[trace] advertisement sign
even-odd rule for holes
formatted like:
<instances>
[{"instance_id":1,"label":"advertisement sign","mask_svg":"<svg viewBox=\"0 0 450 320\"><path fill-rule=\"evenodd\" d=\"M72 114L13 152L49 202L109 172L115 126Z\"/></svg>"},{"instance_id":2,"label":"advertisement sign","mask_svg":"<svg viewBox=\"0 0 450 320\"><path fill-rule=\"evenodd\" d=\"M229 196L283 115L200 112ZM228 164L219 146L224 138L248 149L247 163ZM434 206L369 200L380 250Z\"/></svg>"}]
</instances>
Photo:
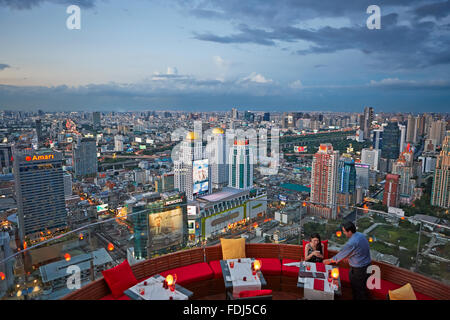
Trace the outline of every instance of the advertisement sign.
<instances>
[{"instance_id":1,"label":"advertisement sign","mask_svg":"<svg viewBox=\"0 0 450 320\"><path fill-rule=\"evenodd\" d=\"M307 152L307 146L294 146L294 152L299 153Z\"/></svg>"},{"instance_id":2,"label":"advertisement sign","mask_svg":"<svg viewBox=\"0 0 450 320\"><path fill-rule=\"evenodd\" d=\"M136 142L141 143L142 143L142 139L140 137L136 137L135 140Z\"/></svg>"},{"instance_id":3,"label":"advertisement sign","mask_svg":"<svg viewBox=\"0 0 450 320\"><path fill-rule=\"evenodd\" d=\"M104 204L100 205L97 205L97 213L103 212L108 210L108 204Z\"/></svg>"},{"instance_id":4,"label":"advertisement sign","mask_svg":"<svg viewBox=\"0 0 450 320\"><path fill-rule=\"evenodd\" d=\"M195 206L187 206L187 215L196 215L197 213L197 207Z\"/></svg>"},{"instance_id":5,"label":"advertisement sign","mask_svg":"<svg viewBox=\"0 0 450 320\"><path fill-rule=\"evenodd\" d=\"M146 145L141 145L139 146L140 150L146 150Z\"/></svg>"},{"instance_id":6,"label":"advertisement sign","mask_svg":"<svg viewBox=\"0 0 450 320\"><path fill-rule=\"evenodd\" d=\"M181 245L183 242L183 217L182 208L176 208L171 210L149 214L149 236L150 250L155 251L176 245Z\"/></svg>"},{"instance_id":7,"label":"advertisement sign","mask_svg":"<svg viewBox=\"0 0 450 320\"><path fill-rule=\"evenodd\" d=\"M199 195L207 193L209 189L208 180L208 159L205 159L201 160L197 160L193 162L193 180L194 184L193 193L195 195Z\"/></svg>"}]
</instances>

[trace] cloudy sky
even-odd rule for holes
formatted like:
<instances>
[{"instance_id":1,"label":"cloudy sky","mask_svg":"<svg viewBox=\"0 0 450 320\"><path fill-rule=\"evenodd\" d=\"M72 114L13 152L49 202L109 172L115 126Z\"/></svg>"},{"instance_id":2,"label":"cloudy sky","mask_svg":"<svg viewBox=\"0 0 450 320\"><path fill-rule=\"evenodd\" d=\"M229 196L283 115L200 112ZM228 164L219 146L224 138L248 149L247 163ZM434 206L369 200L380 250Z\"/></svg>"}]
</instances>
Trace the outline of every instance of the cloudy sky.
<instances>
[{"instance_id":1,"label":"cloudy sky","mask_svg":"<svg viewBox=\"0 0 450 320\"><path fill-rule=\"evenodd\" d=\"M450 0L208 0L136 0L130 1L106 0L0 0L0 109L21 110L143 110L162 109L199 111L239 109L285 111L289 110L360 111L367 105L378 111L422 112L426 111L447 112L450 108ZM81 9L81 30L70 30L66 27L67 7L76 3ZM369 16L366 9L376 3L381 9L381 30L369 30L365 24Z\"/></svg>"}]
</instances>

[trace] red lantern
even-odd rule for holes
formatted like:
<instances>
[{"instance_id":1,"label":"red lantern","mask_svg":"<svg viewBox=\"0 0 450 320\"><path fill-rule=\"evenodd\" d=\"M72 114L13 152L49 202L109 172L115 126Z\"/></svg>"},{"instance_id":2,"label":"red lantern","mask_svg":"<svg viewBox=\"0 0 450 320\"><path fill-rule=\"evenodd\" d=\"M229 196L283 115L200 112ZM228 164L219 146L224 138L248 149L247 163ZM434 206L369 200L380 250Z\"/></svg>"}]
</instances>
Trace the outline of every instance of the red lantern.
<instances>
[{"instance_id":1,"label":"red lantern","mask_svg":"<svg viewBox=\"0 0 450 320\"><path fill-rule=\"evenodd\" d=\"M64 256L64 258L66 261L70 261L71 259L71 258L70 254L66 253Z\"/></svg>"},{"instance_id":2,"label":"red lantern","mask_svg":"<svg viewBox=\"0 0 450 320\"><path fill-rule=\"evenodd\" d=\"M337 231L336 234L337 237L341 237L342 236L342 232L341 231Z\"/></svg>"},{"instance_id":3,"label":"red lantern","mask_svg":"<svg viewBox=\"0 0 450 320\"><path fill-rule=\"evenodd\" d=\"M109 243L107 247L108 251L113 251L114 249L114 245L111 243Z\"/></svg>"},{"instance_id":4,"label":"red lantern","mask_svg":"<svg viewBox=\"0 0 450 320\"><path fill-rule=\"evenodd\" d=\"M0 272L0 280L4 280L5 278L5 274L2 272Z\"/></svg>"}]
</instances>

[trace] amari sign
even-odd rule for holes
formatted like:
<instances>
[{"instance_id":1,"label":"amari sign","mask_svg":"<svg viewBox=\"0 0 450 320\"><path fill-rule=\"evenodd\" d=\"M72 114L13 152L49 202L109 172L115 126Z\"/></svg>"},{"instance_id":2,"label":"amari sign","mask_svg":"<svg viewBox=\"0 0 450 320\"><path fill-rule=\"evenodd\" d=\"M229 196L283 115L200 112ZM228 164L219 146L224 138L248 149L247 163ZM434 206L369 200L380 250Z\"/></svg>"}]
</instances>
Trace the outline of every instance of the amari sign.
<instances>
[{"instance_id":1,"label":"amari sign","mask_svg":"<svg viewBox=\"0 0 450 320\"><path fill-rule=\"evenodd\" d=\"M29 162L30 161L37 161L46 160L50 160L54 159L54 155L53 154L50 154L46 155L42 155L26 156L25 160Z\"/></svg>"}]
</instances>

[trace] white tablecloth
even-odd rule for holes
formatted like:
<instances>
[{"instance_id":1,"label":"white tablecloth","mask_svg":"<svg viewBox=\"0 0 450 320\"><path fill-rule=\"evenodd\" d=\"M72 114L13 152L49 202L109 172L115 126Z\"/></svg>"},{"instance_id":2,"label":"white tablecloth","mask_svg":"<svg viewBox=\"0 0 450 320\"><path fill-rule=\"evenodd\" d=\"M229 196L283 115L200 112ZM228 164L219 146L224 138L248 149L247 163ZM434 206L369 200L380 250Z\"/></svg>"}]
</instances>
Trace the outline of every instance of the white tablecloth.
<instances>
[{"instance_id":1,"label":"white tablecloth","mask_svg":"<svg viewBox=\"0 0 450 320\"><path fill-rule=\"evenodd\" d=\"M160 276L156 278L153 277L146 280L139 283L131 288L129 289L146 300L169 300L171 295L173 298L173 300L188 300L188 296L185 295L177 290L173 291L173 292L169 289L163 288L162 282L164 279L164 277ZM144 295L141 295L139 291L142 288L146 289ZM148 283L145 287L144 283L145 281Z\"/></svg>"},{"instance_id":2,"label":"white tablecloth","mask_svg":"<svg viewBox=\"0 0 450 320\"><path fill-rule=\"evenodd\" d=\"M233 284L233 297L239 297L239 293L243 291L250 290L261 290L261 283L258 276L252 274L251 265L253 259L247 258L243 258L239 264L238 259L231 259L227 260L228 267L230 271L231 276L231 280ZM230 262L234 260L234 268L230 268ZM244 276L246 277L246 281L242 281Z\"/></svg>"},{"instance_id":3,"label":"white tablecloth","mask_svg":"<svg viewBox=\"0 0 450 320\"><path fill-rule=\"evenodd\" d=\"M299 277L298 281L304 283L304 298L311 300L334 300L334 292L337 287L332 285L327 281L328 275L328 271L333 269L333 266L329 265L325 265L326 272L324 274L326 279L320 279L324 281L324 291L314 289L314 278L305 278ZM315 263L306 262L306 265L310 265L311 267L309 271L305 269L306 272L317 272Z\"/></svg>"}]
</instances>

